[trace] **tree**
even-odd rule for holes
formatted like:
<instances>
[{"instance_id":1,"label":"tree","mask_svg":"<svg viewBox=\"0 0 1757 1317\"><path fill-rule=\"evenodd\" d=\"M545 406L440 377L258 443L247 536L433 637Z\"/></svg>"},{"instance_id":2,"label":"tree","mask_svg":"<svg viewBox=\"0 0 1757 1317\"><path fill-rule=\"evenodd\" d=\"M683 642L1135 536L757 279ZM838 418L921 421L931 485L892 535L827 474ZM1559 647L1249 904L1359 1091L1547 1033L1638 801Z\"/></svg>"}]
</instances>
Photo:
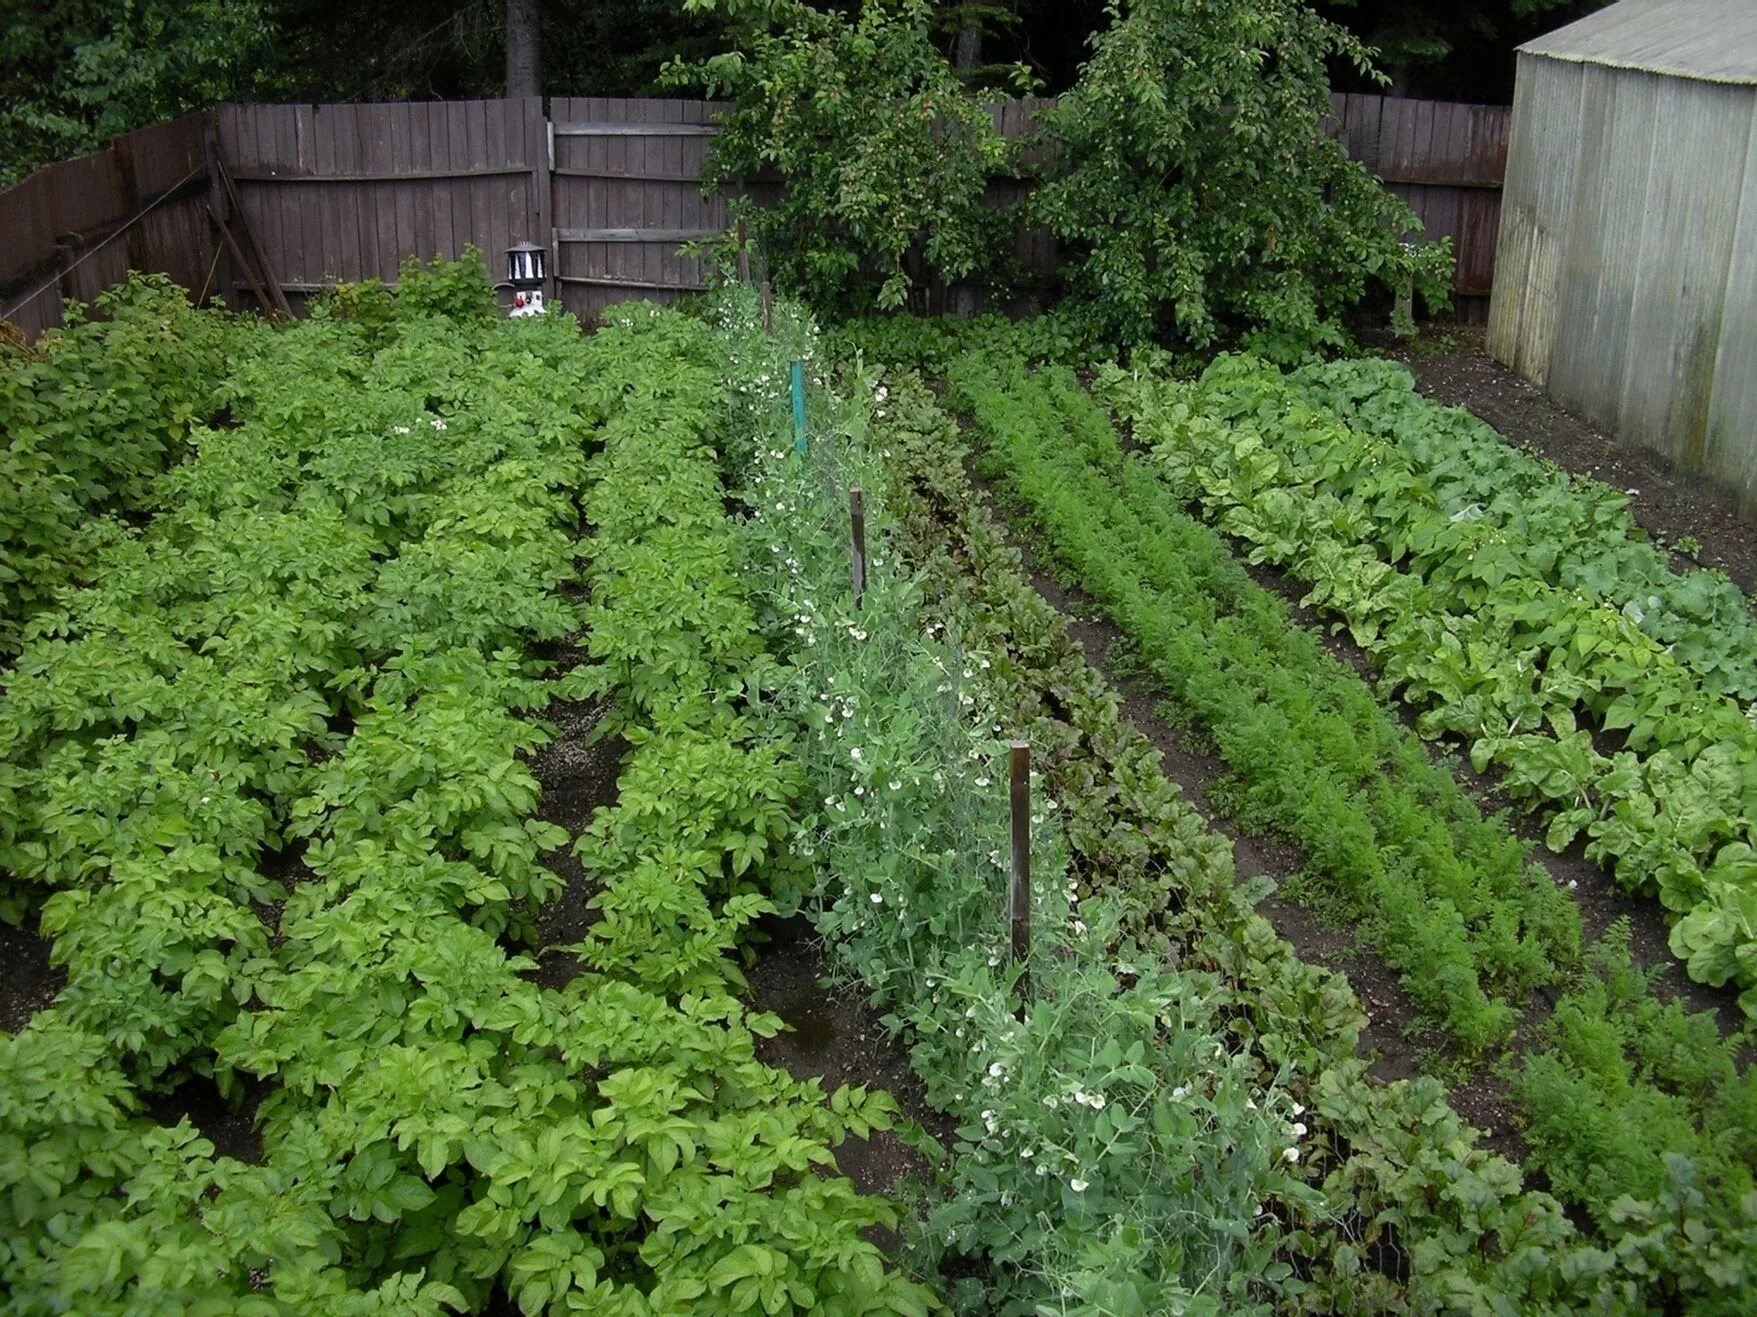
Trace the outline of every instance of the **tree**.
<instances>
[{"instance_id":1,"label":"tree","mask_svg":"<svg viewBox=\"0 0 1757 1317\"><path fill-rule=\"evenodd\" d=\"M539 96L542 92L539 0L505 0L505 36L506 58L505 96L510 97Z\"/></svg>"},{"instance_id":2,"label":"tree","mask_svg":"<svg viewBox=\"0 0 1757 1317\"><path fill-rule=\"evenodd\" d=\"M765 207L736 199L733 211L764 250L778 284L825 310L901 307L914 281L909 258L917 254L933 277L947 284L992 273L1004 257L1010 217L982 204L989 177L1006 167L1011 152L986 110L971 97L934 38L935 8L926 0L865 0L856 16L821 10L798 0L685 0L689 9L724 12L736 21L734 50L704 60L672 64L667 79L735 102L714 147L714 171L749 180L772 172L786 179L785 193Z\"/></svg>"},{"instance_id":3,"label":"tree","mask_svg":"<svg viewBox=\"0 0 1757 1317\"><path fill-rule=\"evenodd\" d=\"M262 0L0 0L0 80L8 90L0 109L0 183L8 184L42 164L98 149L112 135L209 106L221 99L251 96L269 83L263 64L272 44L273 26Z\"/></svg>"},{"instance_id":4,"label":"tree","mask_svg":"<svg viewBox=\"0 0 1757 1317\"><path fill-rule=\"evenodd\" d=\"M1281 357L1345 341L1339 315L1363 296L1374 279L1395 286L1413 278L1431 304L1445 301L1451 260L1445 247L1401 241L1420 226L1406 205L1386 192L1319 129L1329 109L1327 59L1370 70L1362 44L1296 0L1112 0L1110 26L1098 36L1078 83L1041 120L1054 163L1032 198L1029 212L1062 240L1065 275L1095 331L1109 339L1133 343L1169 339L1198 349L1234 336Z\"/></svg>"}]
</instances>

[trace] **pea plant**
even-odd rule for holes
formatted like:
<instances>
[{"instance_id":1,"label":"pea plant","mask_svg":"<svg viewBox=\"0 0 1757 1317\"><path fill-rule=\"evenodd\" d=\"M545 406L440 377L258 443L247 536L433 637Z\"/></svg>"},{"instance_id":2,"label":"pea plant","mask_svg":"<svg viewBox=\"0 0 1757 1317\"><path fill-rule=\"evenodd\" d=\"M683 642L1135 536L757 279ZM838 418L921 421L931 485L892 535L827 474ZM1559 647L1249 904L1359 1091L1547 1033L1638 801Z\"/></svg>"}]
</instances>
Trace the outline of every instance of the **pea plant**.
<instances>
[{"instance_id":1,"label":"pea plant","mask_svg":"<svg viewBox=\"0 0 1757 1317\"><path fill-rule=\"evenodd\" d=\"M812 390L807 453L794 450L781 381L788 354L803 358L813 337L808 323L788 321L765 353L753 302L730 295L721 307L742 373L771 381L742 405L764 428L744 484L751 567L765 586L764 630L788 658L777 695L797 734L811 795L794 847L816 872L808 909L841 970L870 991L907 1039L931 1101L957 1122L954 1152L913 1248L923 1266L955 1258L982 1273L953 1289L954 1302L1061 1308L1089 1304L1220 1311L1288 1273L1274 1263L1278 1235L1261 1209L1310 1199L1295 1173L1303 1125L1279 1083L1255 1086L1255 1068L1229 1045L1206 978L1116 950L1117 912L1107 899L1069 886L1059 820L1063 807L1036 781L1029 999L1007 945L1005 901L1008 848L1003 724L997 722L994 675L1003 658L969 644L968 620L930 605L915 570L899 557L882 433L890 395L870 374L845 378L845 397L820 376ZM857 608L850 583L846 489L857 482L864 488L872 573Z\"/></svg>"}]
</instances>

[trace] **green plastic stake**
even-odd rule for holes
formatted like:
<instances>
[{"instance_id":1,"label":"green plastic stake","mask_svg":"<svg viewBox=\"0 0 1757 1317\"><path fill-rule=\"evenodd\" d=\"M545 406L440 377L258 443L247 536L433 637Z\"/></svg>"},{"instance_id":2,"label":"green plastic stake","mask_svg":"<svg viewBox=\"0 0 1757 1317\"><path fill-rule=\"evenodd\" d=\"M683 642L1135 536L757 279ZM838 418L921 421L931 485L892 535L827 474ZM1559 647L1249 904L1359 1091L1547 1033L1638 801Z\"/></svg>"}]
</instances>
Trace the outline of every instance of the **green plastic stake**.
<instances>
[{"instance_id":1,"label":"green plastic stake","mask_svg":"<svg viewBox=\"0 0 1757 1317\"><path fill-rule=\"evenodd\" d=\"M807 445L803 363L796 361L791 364L791 380L795 451L800 454L805 454Z\"/></svg>"}]
</instances>

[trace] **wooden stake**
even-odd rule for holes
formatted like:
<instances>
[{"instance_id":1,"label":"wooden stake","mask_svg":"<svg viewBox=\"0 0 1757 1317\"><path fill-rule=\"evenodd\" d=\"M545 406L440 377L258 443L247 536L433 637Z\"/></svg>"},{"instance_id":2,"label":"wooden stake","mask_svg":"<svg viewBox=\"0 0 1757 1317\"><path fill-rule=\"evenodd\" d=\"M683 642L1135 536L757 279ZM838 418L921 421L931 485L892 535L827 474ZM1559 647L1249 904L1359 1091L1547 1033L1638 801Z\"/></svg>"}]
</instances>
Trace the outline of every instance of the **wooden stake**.
<instances>
[{"instance_id":1,"label":"wooden stake","mask_svg":"<svg viewBox=\"0 0 1757 1317\"><path fill-rule=\"evenodd\" d=\"M855 609L861 609L866 580L866 541L864 507L864 494L862 486L855 486L850 489L849 497L852 540L852 566L854 599Z\"/></svg>"},{"instance_id":2,"label":"wooden stake","mask_svg":"<svg viewBox=\"0 0 1757 1317\"><path fill-rule=\"evenodd\" d=\"M737 269L739 282L747 286L751 281L751 269L745 227L742 219L737 226Z\"/></svg>"},{"instance_id":3,"label":"wooden stake","mask_svg":"<svg viewBox=\"0 0 1757 1317\"><path fill-rule=\"evenodd\" d=\"M759 285L764 329L765 333L773 333L773 304L771 286L766 278Z\"/></svg>"},{"instance_id":4,"label":"wooden stake","mask_svg":"<svg viewBox=\"0 0 1757 1317\"><path fill-rule=\"evenodd\" d=\"M1021 1009L1030 996L1029 965L1030 935L1030 753L1028 742L1016 740L1009 744L1009 764L1012 844L1010 902L1011 951L1013 961L1021 967L1018 981Z\"/></svg>"}]
</instances>

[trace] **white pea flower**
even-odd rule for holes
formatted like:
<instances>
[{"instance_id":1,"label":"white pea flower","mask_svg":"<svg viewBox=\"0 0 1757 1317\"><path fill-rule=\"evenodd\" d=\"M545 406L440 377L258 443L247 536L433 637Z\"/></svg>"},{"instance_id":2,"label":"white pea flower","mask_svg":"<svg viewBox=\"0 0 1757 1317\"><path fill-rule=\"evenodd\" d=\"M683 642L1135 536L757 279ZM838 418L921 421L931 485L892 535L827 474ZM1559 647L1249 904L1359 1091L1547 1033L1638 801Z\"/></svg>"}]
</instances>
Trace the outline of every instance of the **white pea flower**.
<instances>
[{"instance_id":1,"label":"white pea flower","mask_svg":"<svg viewBox=\"0 0 1757 1317\"><path fill-rule=\"evenodd\" d=\"M1069 1180L1069 1188L1076 1193L1083 1193L1090 1187L1089 1182L1078 1177L1075 1177Z\"/></svg>"}]
</instances>

